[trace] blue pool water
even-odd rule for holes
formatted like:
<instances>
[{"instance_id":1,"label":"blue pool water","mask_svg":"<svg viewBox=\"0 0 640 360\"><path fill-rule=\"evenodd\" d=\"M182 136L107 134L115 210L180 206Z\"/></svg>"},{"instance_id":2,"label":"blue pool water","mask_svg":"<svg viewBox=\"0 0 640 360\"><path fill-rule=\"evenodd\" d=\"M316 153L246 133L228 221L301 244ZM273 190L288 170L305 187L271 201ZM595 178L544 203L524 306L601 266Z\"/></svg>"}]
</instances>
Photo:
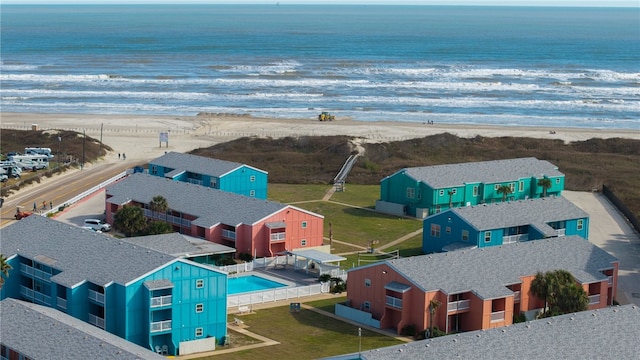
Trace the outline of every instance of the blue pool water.
<instances>
[{"instance_id":1,"label":"blue pool water","mask_svg":"<svg viewBox=\"0 0 640 360\"><path fill-rule=\"evenodd\" d=\"M232 295L236 294L256 291L267 290L284 287L288 285L267 279L254 275L249 276L245 276L232 278L228 278L228 295Z\"/></svg>"}]
</instances>

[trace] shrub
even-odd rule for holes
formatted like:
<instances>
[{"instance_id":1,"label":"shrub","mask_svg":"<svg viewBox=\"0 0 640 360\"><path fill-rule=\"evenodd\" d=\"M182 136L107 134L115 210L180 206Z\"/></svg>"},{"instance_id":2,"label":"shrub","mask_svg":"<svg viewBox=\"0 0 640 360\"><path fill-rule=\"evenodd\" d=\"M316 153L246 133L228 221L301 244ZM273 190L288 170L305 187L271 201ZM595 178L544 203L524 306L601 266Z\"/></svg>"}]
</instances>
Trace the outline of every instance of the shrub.
<instances>
[{"instance_id":1,"label":"shrub","mask_svg":"<svg viewBox=\"0 0 640 360\"><path fill-rule=\"evenodd\" d=\"M319 281L325 283L330 281L331 279L331 275L326 273L325 274L321 274L319 277Z\"/></svg>"},{"instance_id":2,"label":"shrub","mask_svg":"<svg viewBox=\"0 0 640 360\"><path fill-rule=\"evenodd\" d=\"M526 317L524 313L521 312L521 313L513 315L513 323L521 323L526 321Z\"/></svg>"},{"instance_id":3,"label":"shrub","mask_svg":"<svg viewBox=\"0 0 640 360\"><path fill-rule=\"evenodd\" d=\"M240 253L238 257L241 260L246 262L250 262L253 261L253 256L251 254L245 253Z\"/></svg>"},{"instance_id":4,"label":"shrub","mask_svg":"<svg viewBox=\"0 0 640 360\"><path fill-rule=\"evenodd\" d=\"M401 329L400 334L403 336L415 336L416 334L416 326L413 324L408 324L410 325L406 325Z\"/></svg>"}]
</instances>

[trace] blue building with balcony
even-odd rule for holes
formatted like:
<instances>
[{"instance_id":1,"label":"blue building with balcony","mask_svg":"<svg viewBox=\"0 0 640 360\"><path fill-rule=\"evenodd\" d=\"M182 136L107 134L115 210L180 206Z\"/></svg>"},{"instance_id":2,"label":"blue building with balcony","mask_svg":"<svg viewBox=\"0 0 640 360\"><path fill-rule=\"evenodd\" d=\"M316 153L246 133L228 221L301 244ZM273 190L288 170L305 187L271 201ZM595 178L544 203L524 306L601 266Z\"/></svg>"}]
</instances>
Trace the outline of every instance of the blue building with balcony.
<instances>
[{"instance_id":1,"label":"blue building with balcony","mask_svg":"<svg viewBox=\"0 0 640 360\"><path fill-rule=\"evenodd\" d=\"M178 181L191 183L255 198L262 199L267 199L268 183L268 172L243 164L194 155L175 152L169 152L164 155L149 162L148 171L150 175L168 178Z\"/></svg>"},{"instance_id":2,"label":"blue building with balcony","mask_svg":"<svg viewBox=\"0 0 640 360\"><path fill-rule=\"evenodd\" d=\"M39 216L31 216L2 229L1 249L13 269L0 292L0 299L13 298L53 308L145 348L170 355L187 354L215 349L216 340L226 336L227 310L227 274L207 266L150 249L122 239L118 239Z\"/></svg>"},{"instance_id":3,"label":"blue building with balcony","mask_svg":"<svg viewBox=\"0 0 640 360\"><path fill-rule=\"evenodd\" d=\"M376 210L385 213L423 218L451 208L506 201L521 200L551 196L560 196L564 188L564 176L556 166L547 161L531 157L513 159L405 168L381 180L380 187L380 198L376 203ZM503 186L509 188L509 194L504 194Z\"/></svg>"},{"instance_id":4,"label":"blue building with balcony","mask_svg":"<svg viewBox=\"0 0 640 360\"><path fill-rule=\"evenodd\" d=\"M563 197L547 197L545 198L514 201L455 208L427 217L423 222L423 252L429 253L456 250L461 248L494 246L525 241L564 236L577 235L588 240L589 224L588 214Z\"/></svg>"}]
</instances>

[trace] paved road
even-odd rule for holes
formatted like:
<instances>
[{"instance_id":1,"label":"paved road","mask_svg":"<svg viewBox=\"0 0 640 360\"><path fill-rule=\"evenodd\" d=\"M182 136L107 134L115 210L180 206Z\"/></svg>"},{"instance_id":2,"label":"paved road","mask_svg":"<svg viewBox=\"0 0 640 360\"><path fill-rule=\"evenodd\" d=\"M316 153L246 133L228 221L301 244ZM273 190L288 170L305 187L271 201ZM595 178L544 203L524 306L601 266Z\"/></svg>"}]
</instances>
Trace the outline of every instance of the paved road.
<instances>
[{"instance_id":1,"label":"paved road","mask_svg":"<svg viewBox=\"0 0 640 360\"><path fill-rule=\"evenodd\" d=\"M57 175L50 178L43 178L41 182L30 185L13 194L6 197L3 207L0 213L0 227L4 227L14 221L14 215L18 206L27 211L32 211L34 202L38 208L37 212L41 214L43 201L46 202L48 210L50 201L55 209L70 199L126 170L138 164L137 162L131 161L125 161L113 162L105 161L94 164L89 164L81 170L77 169L68 171L60 175Z\"/></svg>"}]
</instances>

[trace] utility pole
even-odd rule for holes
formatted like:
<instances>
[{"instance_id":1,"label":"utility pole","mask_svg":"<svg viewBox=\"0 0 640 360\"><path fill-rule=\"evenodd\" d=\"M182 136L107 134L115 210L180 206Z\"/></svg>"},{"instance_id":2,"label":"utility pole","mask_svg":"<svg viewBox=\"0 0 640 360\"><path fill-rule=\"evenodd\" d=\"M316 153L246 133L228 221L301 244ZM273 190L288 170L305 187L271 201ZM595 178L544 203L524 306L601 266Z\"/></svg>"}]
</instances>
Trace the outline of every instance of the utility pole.
<instances>
[{"instance_id":1,"label":"utility pole","mask_svg":"<svg viewBox=\"0 0 640 360\"><path fill-rule=\"evenodd\" d=\"M103 123L101 123L100 138L100 142L98 158L99 157L101 156L103 141Z\"/></svg>"},{"instance_id":2,"label":"utility pole","mask_svg":"<svg viewBox=\"0 0 640 360\"><path fill-rule=\"evenodd\" d=\"M83 169L85 161L85 145L86 135L86 131L87 130L83 129L83 135L82 152L82 157L81 170Z\"/></svg>"},{"instance_id":3,"label":"utility pole","mask_svg":"<svg viewBox=\"0 0 640 360\"><path fill-rule=\"evenodd\" d=\"M358 328L359 346L358 359L361 359L361 352L362 346L361 339L362 331L361 327Z\"/></svg>"}]
</instances>

